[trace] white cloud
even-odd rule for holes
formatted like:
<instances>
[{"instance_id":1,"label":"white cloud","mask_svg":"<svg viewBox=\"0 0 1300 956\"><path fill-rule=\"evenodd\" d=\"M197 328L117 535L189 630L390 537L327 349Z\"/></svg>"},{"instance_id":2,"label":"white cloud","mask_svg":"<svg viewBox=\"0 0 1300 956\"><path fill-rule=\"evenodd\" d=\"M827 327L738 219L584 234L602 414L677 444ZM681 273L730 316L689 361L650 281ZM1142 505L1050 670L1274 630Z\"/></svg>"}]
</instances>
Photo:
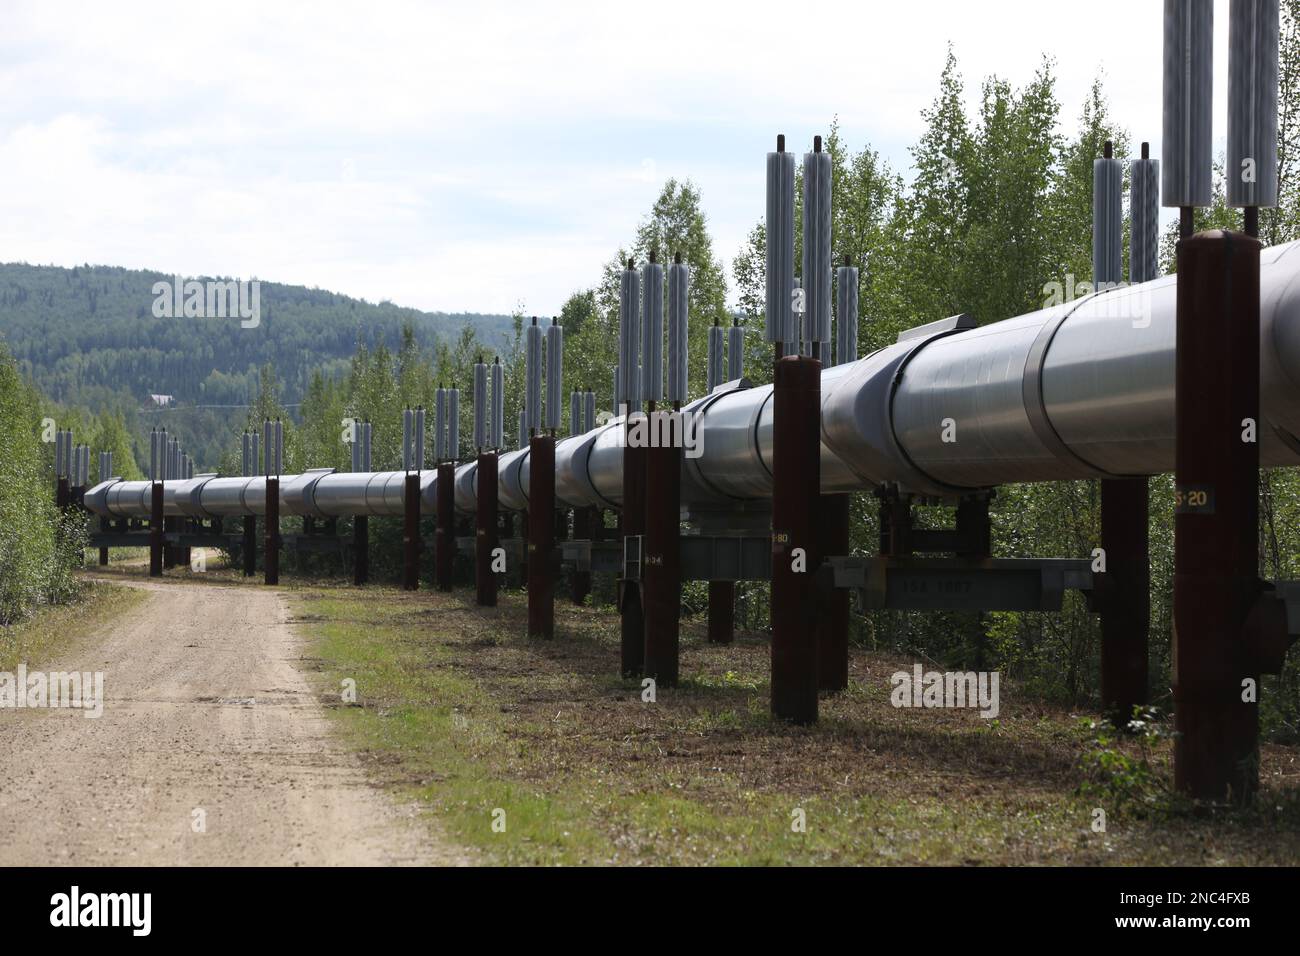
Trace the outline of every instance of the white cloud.
<instances>
[{"instance_id":1,"label":"white cloud","mask_svg":"<svg viewBox=\"0 0 1300 956\"><path fill-rule=\"evenodd\" d=\"M799 149L836 114L851 146L870 142L901 167L933 95L949 38L954 41L972 103L983 75L995 72L1018 84L1030 78L1044 51L1056 58L1064 123L1072 125L1093 77L1102 68L1117 119L1158 151L1160 116L1160 4L1103 2L1084 25L1073 7L1040 3L659 3L650 8L584 1L560 6L525 3L226 4L199 9L186 5L14 4L0 48L0 258L68 264L90 261L194 273L251 274L433 309L505 310L522 298L543 315L556 309L570 291L595 282L602 264L631 234L665 177L691 177L701 186L719 254L727 262L762 211L762 156L779 130ZM1217 62L1225 63L1226 4L1219 3ZM1216 125L1225 130L1221 66Z\"/></svg>"}]
</instances>

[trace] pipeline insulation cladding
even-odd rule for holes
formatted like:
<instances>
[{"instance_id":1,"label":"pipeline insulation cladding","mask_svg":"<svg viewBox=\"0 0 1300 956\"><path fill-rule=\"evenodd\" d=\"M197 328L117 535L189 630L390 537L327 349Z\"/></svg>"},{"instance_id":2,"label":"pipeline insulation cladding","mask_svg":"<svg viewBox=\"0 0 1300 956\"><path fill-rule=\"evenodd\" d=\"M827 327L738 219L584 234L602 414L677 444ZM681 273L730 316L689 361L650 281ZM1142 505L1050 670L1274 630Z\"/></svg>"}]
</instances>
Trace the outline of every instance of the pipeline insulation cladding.
<instances>
[{"instance_id":1,"label":"pipeline insulation cladding","mask_svg":"<svg viewBox=\"0 0 1300 956\"><path fill-rule=\"evenodd\" d=\"M563 328L555 319L546 330L546 427L552 431L558 431L561 425L562 416L563 360Z\"/></svg>"},{"instance_id":2,"label":"pipeline insulation cladding","mask_svg":"<svg viewBox=\"0 0 1300 956\"><path fill-rule=\"evenodd\" d=\"M660 401L664 396L663 375L664 321L664 269L661 263L649 262L642 268L643 306L642 319L643 363L642 398L649 401Z\"/></svg>"},{"instance_id":3,"label":"pipeline insulation cladding","mask_svg":"<svg viewBox=\"0 0 1300 956\"><path fill-rule=\"evenodd\" d=\"M504 373L498 357L491 367L490 428L489 445L496 450L504 447Z\"/></svg>"},{"instance_id":4,"label":"pipeline insulation cladding","mask_svg":"<svg viewBox=\"0 0 1300 956\"><path fill-rule=\"evenodd\" d=\"M622 274L620 293L620 309L619 313L620 331L619 373L620 393L616 396L619 404L639 403L640 326L639 310L640 302L640 277L634 268L626 268Z\"/></svg>"},{"instance_id":5,"label":"pipeline insulation cladding","mask_svg":"<svg viewBox=\"0 0 1300 956\"><path fill-rule=\"evenodd\" d=\"M1158 256L1160 200L1159 193L1159 159L1136 159L1130 163L1130 215L1131 219L1129 268L1131 283L1147 282L1158 277Z\"/></svg>"},{"instance_id":6,"label":"pipeline insulation cladding","mask_svg":"<svg viewBox=\"0 0 1300 956\"><path fill-rule=\"evenodd\" d=\"M1209 206L1212 200L1212 136L1213 0L1165 0L1163 19L1163 71L1162 182L1163 204L1170 207Z\"/></svg>"},{"instance_id":7,"label":"pipeline insulation cladding","mask_svg":"<svg viewBox=\"0 0 1300 956\"><path fill-rule=\"evenodd\" d=\"M785 152L767 153L767 184L765 229L766 247L766 341L770 343L791 341L788 327L794 270L794 208L795 158L793 153Z\"/></svg>"},{"instance_id":8,"label":"pipeline insulation cladding","mask_svg":"<svg viewBox=\"0 0 1300 956\"><path fill-rule=\"evenodd\" d=\"M594 391L588 389L583 396L584 412L584 431L590 431L596 427L596 397Z\"/></svg>"},{"instance_id":9,"label":"pipeline insulation cladding","mask_svg":"<svg viewBox=\"0 0 1300 956\"><path fill-rule=\"evenodd\" d=\"M1099 158L1094 160L1093 179L1093 283L1099 289L1122 281L1123 163L1117 158Z\"/></svg>"},{"instance_id":10,"label":"pipeline insulation cladding","mask_svg":"<svg viewBox=\"0 0 1300 956\"><path fill-rule=\"evenodd\" d=\"M422 470L425 462L425 442L426 412L422 405L416 409L414 418L415 432L413 466L414 470Z\"/></svg>"},{"instance_id":11,"label":"pipeline insulation cladding","mask_svg":"<svg viewBox=\"0 0 1300 956\"><path fill-rule=\"evenodd\" d=\"M724 330L718 325L709 326L708 332L706 362L706 387L710 393L724 381L722 377L723 369Z\"/></svg>"},{"instance_id":12,"label":"pipeline insulation cladding","mask_svg":"<svg viewBox=\"0 0 1300 956\"><path fill-rule=\"evenodd\" d=\"M446 407L447 400L446 391L442 386L435 391L435 460L440 463L448 458L446 435L447 416Z\"/></svg>"},{"instance_id":13,"label":"pipeline insulation cladding","mask_svg":"<svg viewBox=\"0 0 1300 956\"><path fill-rule=\"evenodd\" d=\"M831 196L832 178L830 153L810 151L803 156L803 250L801 274L805 291L805 339L814 342L829 342L831 338Z\"/></svg>"},{"instance_id":14,"label":"pipeline insulation cladding","mask_svg":"<svg viewBox=\"0 0 1300 956\"><path fill-rule=\"evenodd\" d=\"M666 399L671 402L686 402L688 393L688 356L687 352L689 327L689 264L676 262L668 266L668 346L667 371L668 381Z\"/></svg>"},{"instance_id":15,"label":"pipeline insulation cladding","mask_svg":"<svg viewBox=\"0 0 1300 956\"><path fill-rule=\"evenodd\" d=\"M543 332L534 319L526 329L525 354L526 369L525 396L525 409L527 413L527 425L530 433L538 431L542 426L543 341Z\"/></svg>"},{"instance_id":16,"label":"pipeline insulation cladding","mask_svg":"<svg viewBox=\"0 0 1300 956\"><path fill-rule=\"evenodd\" d=\"M795 307L798 301L798 293L802 288L802 282L801 277L793 277L791 281L792 294L791 299L791 306L788 310L787 328L791 333L785 341L787 355L796 352L806 355L810 354L806 346L807 338L803 333L804 324L806 313L806 296L803 300L804 312Z\"/></svg>"},{"instance_id":17,"label":"pipeline insulation cladding","mask_svg":"<svg viewBox=\"0 0 1300 956\"><path fill-rule=\"evenodd\" d=\"M857 360L859 269L851 266L840 266L836 273L836 346L835 363L841 365Z\"/></svg>"},{"instance_id":18,"label":"pipeline insulation cladding","mask_svg":"<svg viewBox=\"0 0 1300 956\"><path fill-rule=\"evenodd\" d=\"M743 377L744 330L738 323L734 323L727 331L727 364L726 381L735 381Z\"/></svg>"},{"instance_id":19,"label":"pipeline insulation cladding","mask_svg":"<svg viewBox=\"0 0 1300 956\"><path fill-rule=\"evenodd\" d=\"M403 410L403 418L402 459L402 467L404 471L409 471L411 467L412 410L408 407Z\"/></svg>"},{"instance_id":20,"label":"pipeline insulation cladding","mask_svg":"<svg viewBox=\"0 0 1300 956\"><path fill-rule=\"evenodd\" d=\"M447 390L447 417L448 425L447 450L448 458L453 461L460 460L460 426L459 389L454 387Z\"/></svg>"},{"instance_id":21,"label":"pipeline insulation cladding","mask_svg":"<svg viewBox=\"0 0 1300 956\"><path fill-rule=\"evenodd\" d=\"M1279 0L1232 0L1229 13L1227 177L1227 203L1231 206L1276 207L1278 200L1277 136L1279 77Z\"/></svg>"},{"instance_id":22,"label":"pipeline insulation cladding","mask_svg":"<svg viewBox=\"0 0 1300 956\"><path fill-rule=\"evenodd\" d=\"M472 380L472 422L473 444L476 451L481 451L488 443L487 427L487 396L488 392L487 375L487 366L481 362L476 362L473 367Z\"/></svg>"}]
</instances>

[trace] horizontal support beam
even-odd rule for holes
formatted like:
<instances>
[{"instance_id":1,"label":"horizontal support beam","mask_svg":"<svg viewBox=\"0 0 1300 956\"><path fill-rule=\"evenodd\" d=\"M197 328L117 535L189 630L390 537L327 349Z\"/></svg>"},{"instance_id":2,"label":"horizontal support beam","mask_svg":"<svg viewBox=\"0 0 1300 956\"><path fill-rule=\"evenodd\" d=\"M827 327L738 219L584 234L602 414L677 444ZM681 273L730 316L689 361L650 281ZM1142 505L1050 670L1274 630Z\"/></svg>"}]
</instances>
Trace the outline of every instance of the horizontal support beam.
<instances>
[{"instance_id":1,"label":"horizontal support beam","mask_svg":"<svg viewBox=\"0 0 1300 956\"><path fill-rule=\"evenodd\" d=\"M865 608L909 610L1060 611L1065 589L1092 590L1091 562L1087 559L986 559L975 561L947 558L898 558L850 556L828 558L836 587L858 589Z\"/></svg>"},{"instance_id":2,"label":"horizontal support beam","mask_svg":"<svg viewBox=\"0 0 1300 956\"><path fill-rule=\"evenodd\" d=\"M696 535L683 534L680 539L681 581L766 581L771 579L771 535ZM641 535L625 537L624 578L630 580L640 580L642 545Z\"/></svg>"},{"instance_id":3,"label":"horizontal support beam","mask_svg":"<svg viewBox=\"0 0 1300 956\"><path fill-rule=\"evenodd\" d=\"M578 571L618 574L622 565L623 550L618 540L594 541L578 539L560 541L561 558L563 562L573 564Z\"/></svg>"}]
</instances>

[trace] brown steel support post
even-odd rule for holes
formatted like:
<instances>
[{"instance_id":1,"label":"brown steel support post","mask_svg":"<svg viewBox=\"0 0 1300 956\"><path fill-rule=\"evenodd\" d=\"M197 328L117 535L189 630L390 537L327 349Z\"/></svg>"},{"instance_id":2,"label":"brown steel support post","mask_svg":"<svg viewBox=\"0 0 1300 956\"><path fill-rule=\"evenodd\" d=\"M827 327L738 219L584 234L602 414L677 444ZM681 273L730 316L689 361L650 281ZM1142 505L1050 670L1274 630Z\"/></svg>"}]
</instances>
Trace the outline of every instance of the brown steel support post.
<instances>
[{"instance_id":1,"label":"brown steel support post","mask_svg":"<svg viewBox=\"0 0 1300 956\"><path fill-rule=\"evenodd\" d=\"M553 570L555 490L555 438L548 435L535 435L530 439L529 508L528 575L528 636L549 639L554 637L554 591Z\"/></svg>"},{"instance_id":2,"label":"brown steel support post","mask_svg":"<svg viewBox=\"0 0 1300 956\"><path fill-rule=\"evenodd\" d=\"M353 520L354 585L360 586L366 584L369 578L368 521L368 516L362 515L356 515Z\"/></svg>"},{"instance_id":3,"label":"brown steel support post","mask_svg":"<svg viewBox=\"0 0 1300 956\"><path fill-rule=\"evenodd\" d=\"M163 552L163 564L165 569L173 569L176 564L176 548L169 542L164 539ZM165 517L163 523L165 535L170 535L176 531L176 519L171 517Z\"/></svg>"},{"instance_id":4,"label":"brown steel support post","mask_svg":"<svg viewBox=\"0 0 1300 956\"><path fill-rule=\"evenodd\" d=\"M1249 801L1258 786L1258 706L1254 695L1243 701L1247 679L1258 689L1259 669L1246 652L1246 621L1262 590L1258 570L1259 294L1260 242L1239 232L1210 231L1180 241L1177 252L1177 309L1174 628L1175 786L1197 799Z\"/></svg>"},{"instance_id":5,"label":"brown steel support post","mask_svg":"<svg viewBox=\"0 0 1300 956\"><path fill-rule=\"evenodd\" d=\"M485 452L478 455L476 474L476 559L475 572L477 605L482 606L496 606L498 594L498 577L492 568L494 550L499 546L497 534L498 522L498 458L495 452Z\"/></svg>"},{"instance_id":6,"label":"brown steel support post","mask_svg":"<svg viewBox=\"0 0 1300 956\"><path fill-rule=\"evenodd\" d=\"M619 580L619 604L621 628L621 673L624 678L640 677L643 673L645 644L645 621L641 581ZM645 502L646 448L625 445L623 456L624 468L622 522L621 529L625 556L627 536L643 535L645 530Z\"/></svg>"},{"instance_id":7,"label":"brown steel support post","mask_svg":"<svg viewBox=\"0 0 1300 956\"><path fill-rule=\"evenodd\" d=\"M642 571L644 606L644 645L643 676L654 679L658 686L675 687L679 676L679 617L681 594L680 543L680 494L681 450L670 443L668 447L653 447L646 449L645 529ZM670 429L660 428L658 434L670 434ZM666 412L655 413L652 405L650 414L671 414Z\"/></svg>"},{"instance_id":8,"label":"brown steel support post","mask_svg":"<svg viewBox=\"0 0 1300 956\"><path fill-rule=\"evenodd\" d=\"M256 516L248 515L243 518L243 541L242 546L243 576L250 577L255 574L256 562Z\"/></svg>"},{"instance_id":9,"label":"brown steel support post","mask_svg":"<svg viewBox=\"0 0 1300 956\"><path fill-rule=\"evenodd\" d=\"M448 463L438 464L436 491L436 526L435 579L437 590L449 593L453 588L453 575L455 543L454 515L454 466Z\"/></svg>"},{"instance_id":10,"label":"brown steel support post","mask_svg":"<svg viewBox=\"0 0 1300 956\"><path fill-rule=\"evenodd\" d=\"M817 626L818 688L825 691L840 691L848 687L848 633L850 596L848 590L834 587L828 568L819 573ZM843 556L849 553L850 496L846 494L820 495L817 523L819 564L830 556Z\"/></svg>"},{"instance_id":11,"label":"brown steel support post","mask_svg":"<svg viewBox=\"0 0 1300 956\"><path fill-rule=\"evenodd\" d=\"M596 516L594 507L581 507L574 509L573 528L573 536L575 540L593 541ZM571 579L571 601L576 605L582 606L591 589L591 571L581 570L575 567Z\"/></svg>"},{"instance_id":12,"label":"brown steel support post","mask_svg":"<svg viewBox=\"0 0 1300 956\"><path fill-rule=\"evenodd\" d=\"M70 505L71 499L71 494L69 480L65 477L61 477L57 479L56 488L56 507L61 511L65 509Z\"/></svg>"},{"instance_id":13,"label":"brown steel support post","mask_svg":"<svg viewBox=\"0 0 1300 956\"><path fill-rule=\"evenodd\" d=\"M1105 558L1105 584L1100 611L1101 641L1101 688L1103 712L1117 727L1124 728L1133 717L1134 709L1148 703L1148 640L1150 609L1150 566L1148 544L1148 482L1146 478L1101 480L1101 545Z\"/></svg>"},{"instance_id":14,"label":"brown steel support post","mask_svg":"<svg viewBox=\"0 0 1300 956\"><path fill-rule=\"evenodd\" d=\"M521 586L527 587L530 561L527 556L528 544L531 540L528 511L524 511L520 516L520 538L522 539L525 555L520 570L520 580Z\"/></svg>"},{"instance_id":15,"label":"brown steel support post","mask_svg":"<svg viewBox=\"0 0 1300 956\"><path fill-rule=\"evenodd\" d=\"M403 589L410 591L418 590L419 582L420 532L419 528L420 514L419 473L409 472L405 475L404 486L403 513L404 520L403 531Z\"/></svg>"},{"instance_id":16,"label":"brown steel support post","mask_svg":"<svg viewBox=\"0 0 1300 956\"><path fill-rule=\"evenodd\" d=\"M267 477L265 481L266 486L265 501L264 558L264 583L268 585L278 585L279 575L279 555L281 544L279 522L279 477Z\"/></svg>"},{"instance_id":17,"label":"brown steel support post","mask_svg":"<svg viewBox=\"0 0 1300 956\"><path fill-rule=\"evenodd\" d=\"M151 485L150 532L150 563L149 576L154 577L162 576L163 564L163 487L161 482L154 481Z\"/></svg>"},{"instance_id":18,"label":"brown steel support post","mask_svg":"<svg viewBox=\"0 0 1300 956\"><path fill-rule=\"evenodd\" d=\"M730 644L733 639L734 627L735 583L731 581L710 581L708 589L707 637L709 643L722 644Z\"/></svg>"},{"instance_id":19,"label":"brown steel support post","mask_svg":"<svg viewBox=\"0 0 1300 956\"><path fill-rule=\"evenodd\" d=\"M98 560L99 566L108 566L109 562L109 548L105 547L99 548ZM99 519L99 526L101 533L107 533L110 529L110 520L104 516Z\"/></svg>"},{"instance_id":20,"label":"brown steel support post","mask_svg":"<svg viewBox=\"0 0 1300 956\"><path fill-rule=\"evenodd\" d=\"M818 565L816 529L820 463L820 361L795 354L774 363L772 594L771 707L774 716L799 723L814 723L818 717L817 608L816 572Z\"/></svg>"}]
</instances>

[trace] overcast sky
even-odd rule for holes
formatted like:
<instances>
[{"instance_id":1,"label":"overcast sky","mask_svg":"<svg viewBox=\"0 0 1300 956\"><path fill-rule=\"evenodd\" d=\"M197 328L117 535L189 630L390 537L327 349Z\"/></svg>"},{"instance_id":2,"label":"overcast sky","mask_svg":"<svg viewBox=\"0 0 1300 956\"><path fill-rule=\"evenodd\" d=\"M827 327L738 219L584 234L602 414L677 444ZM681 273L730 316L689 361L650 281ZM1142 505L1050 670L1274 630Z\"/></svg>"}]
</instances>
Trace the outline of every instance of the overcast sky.
<instances>
[{"instance_id":1,"label":"overcast sky","mask_svg":"<svg viewBox=\"0 0 1300 956\"><path fill-rule=\"evenodd\" d=\"M1116 120L1160 155L1161 3L1157 0L1099 0L1091 5L958 0L827 3L519 3L212 3L202 11L174 2L154 4L7 3L0 41L0 260L71 266L85 262L303 284L429 310L553 313L572 291L594 284L603 263L629 239L667 177L690 178L700 187L717 252L727 265L763 209L764 155L780 131L802 152L835 114L852 149L869 143L904 171L952 40L973 106L981 78L994 72L1018 86L1031 78L1043 52L1055 56L1065 127L1072 130L1090 83L1102 71ZM1216 2L1216 152L1223 142L1227 2Z\"/></svg>"}]
</instances>

